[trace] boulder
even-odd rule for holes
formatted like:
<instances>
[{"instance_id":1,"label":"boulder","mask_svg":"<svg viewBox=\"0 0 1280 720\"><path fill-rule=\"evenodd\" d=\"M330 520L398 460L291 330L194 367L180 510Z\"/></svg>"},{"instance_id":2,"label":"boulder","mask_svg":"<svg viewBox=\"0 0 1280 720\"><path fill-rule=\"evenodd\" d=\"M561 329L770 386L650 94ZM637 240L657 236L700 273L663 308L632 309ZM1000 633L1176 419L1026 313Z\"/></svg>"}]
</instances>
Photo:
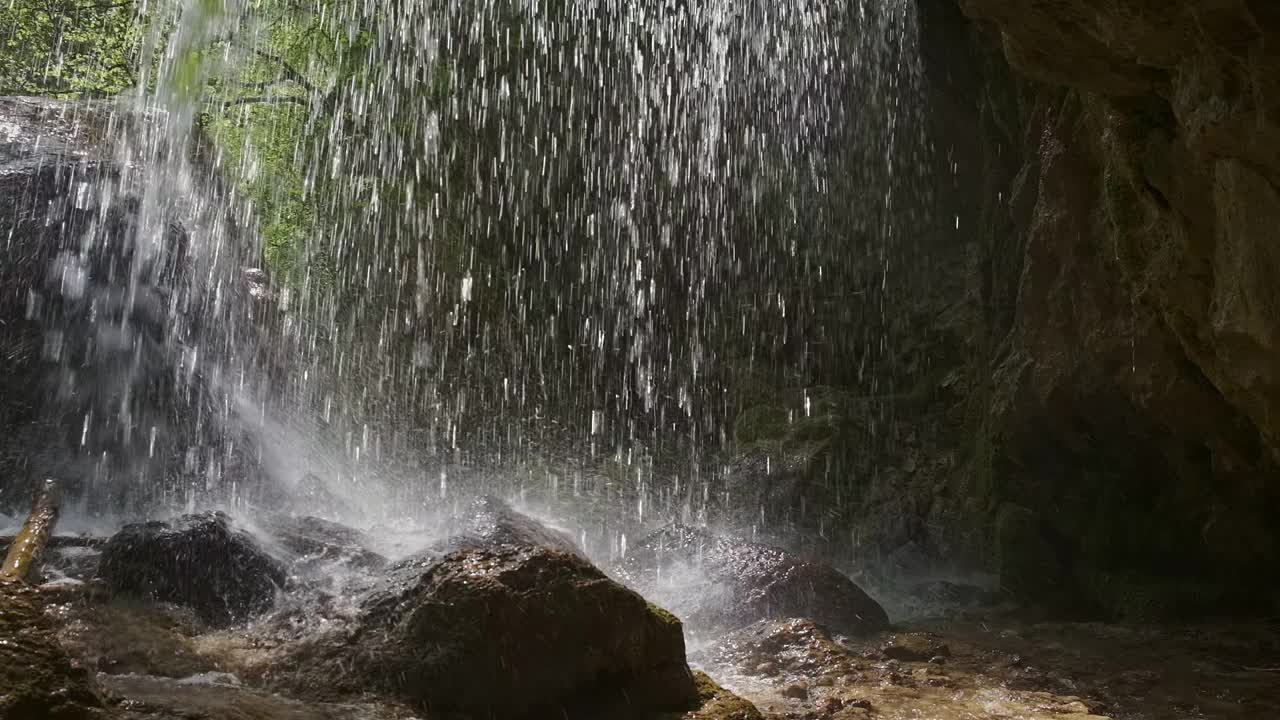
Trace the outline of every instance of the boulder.
<instances>
[{"instance_id":1,"label":"boulder","mask_svg":"<svg viewBox=\"0 0 1280 720\"><path fill-rule=\"evenodd\" d=\"M761 619L808 617L838 633L863 634L888 628L888 616L880 605L847 577L826 564L805 561L779 548L714 535L698 529L676 524L655 531L630 550L616 571L628 584L670 608L698 630L714 631L744 626Z\"/></svg>"},{"instance_id":2,"label":"boulder","mask_svg":"<svg viewBox=\"0 0 1280 720\"><path fill-rule=\"evenodd\" d=\"M808 619L763 620L724 635L700 651L694 658L700 663L732 667L741 674L752 677L775 678L799 676L814 678L825 676L848 677L856 671L859 663L849 649L834 640L826 629Z\"/></svg>"},{"instance_id":3,"label":"boulder","mask_svg":"<svg viewBox=\"0 0 1280 720\"><path fill-rule=\"evenodd\" d=\"M98 573L111 594L128 594L189 607L203 620L214 625L230 624L271 609L277 591L286 581L284 566L264 551L247 533L233 527L230 518L221 511L182 516L170 522L152 521L127 525L109 540L103 549Z\"/></svg>"},{"instance_id":4,"label":"boulder","mask_svg":"<svg viewBox=\"0 0 1280 720\"><path fill-rule=\"evenodd\" d=\"M273 683L309 694L349 696L374 689L422 708L493 717L559 716L561 709L612 703L625 696L639 707L655 710L683 710L698 707L698 691L686 662L681 622L609 578L579 555L543 546L506 543L486 548L465 547L433 560L416 559L400 565L417 571L412 580L378 588L363 600L357 616L343 631L295 643L270 665Z\"/></svg>"}]
</instances>

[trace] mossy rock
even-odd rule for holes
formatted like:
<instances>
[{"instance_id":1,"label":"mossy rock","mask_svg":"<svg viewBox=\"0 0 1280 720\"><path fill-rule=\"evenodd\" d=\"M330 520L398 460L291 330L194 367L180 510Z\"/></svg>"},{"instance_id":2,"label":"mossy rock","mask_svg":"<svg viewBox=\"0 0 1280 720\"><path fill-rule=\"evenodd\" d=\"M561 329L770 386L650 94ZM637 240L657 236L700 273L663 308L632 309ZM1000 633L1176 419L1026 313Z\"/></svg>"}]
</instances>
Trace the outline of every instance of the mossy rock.
<instances>
[{"instance_id":1,"label":"mossy rock","mask_svg":"<svg viewBox=\"0 0 1280 720\"><path fill-rule=\"evenodd\" d=\"M683 713L664 713L646 716L646 720L763 720L763 716L753 704L722 687L703 671L693 671L700 706L695 710Z\"/></svg>"},{"instance_id":2,"label":"mossy rock","mask_svg":"<svg viewBox=\"0 0 1280 720\"><path fill-rule=\"evenodd\" d=\"M763 716L753 704L721 687L711 677L700 671L695 671L694 676L702 706L697 710L684 715L684 720L763 720Z\"/></svg>"}]
</instances>

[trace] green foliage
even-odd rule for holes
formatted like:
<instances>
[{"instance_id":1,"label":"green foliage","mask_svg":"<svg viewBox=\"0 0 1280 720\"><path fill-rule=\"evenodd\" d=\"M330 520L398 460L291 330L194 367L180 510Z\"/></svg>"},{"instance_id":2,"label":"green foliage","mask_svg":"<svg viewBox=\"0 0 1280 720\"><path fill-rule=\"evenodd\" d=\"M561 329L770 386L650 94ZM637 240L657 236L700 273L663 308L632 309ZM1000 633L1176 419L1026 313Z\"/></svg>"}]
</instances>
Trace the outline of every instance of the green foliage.
<instances>
[{"instance_id":1,"label":"green foliage","mask_svg":"<svg viewBox=\"0 0 1280 720\"><path fill-rule=\"evenodd\" d=\"M295 151L295 141L305 122L306 108L291 104L254 104L211 115L205 126L222 154L223 167L237 182L238 191L253 201L263 239L264 259L273 272L288 276L300 269L298 253L313 225L315 214L305 195L304 181Z\"/></svg>"},{"instance_id":2,"label":"green foliage","mask_svg":"<svg viewBox=\"0 0 1280 720\"><path fill-rule=\"evenodd\" d=\"M0 93L67 97L112 95L131 87L137 81L134 69L141 37L133 0L7 0L0 4Z\"/></svg>"}]
</instances>

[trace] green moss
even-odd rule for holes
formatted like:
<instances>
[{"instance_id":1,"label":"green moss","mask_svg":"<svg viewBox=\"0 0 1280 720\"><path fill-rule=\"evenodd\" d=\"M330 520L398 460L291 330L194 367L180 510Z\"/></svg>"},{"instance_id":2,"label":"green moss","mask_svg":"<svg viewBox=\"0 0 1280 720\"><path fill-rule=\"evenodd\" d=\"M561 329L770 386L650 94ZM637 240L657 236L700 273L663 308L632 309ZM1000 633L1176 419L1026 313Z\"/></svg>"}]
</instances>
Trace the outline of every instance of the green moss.
<instances>
[{"instance_id":1,"label":"green moss","mask_svg":"<svg viewBox=\"0 0 1280 720\"><path fill-rule=\"evenodd\" d=\"M651 614L658 618L663 625L682 627L681 621L672 613L648 601L648 608Z\"/></svg>"},{"instance_id":2,"label":"green moss","mask_svg":"<svg viewBox=\"0 0 1280 720\"><path fill-rule=\"evenodd\" d=\"M694 678L701 704L700 708L683 716L683 720L762 720L763 716L753 704L721 687L706 674L700 671L694 671Z\"/></svg>"}]
</instances>

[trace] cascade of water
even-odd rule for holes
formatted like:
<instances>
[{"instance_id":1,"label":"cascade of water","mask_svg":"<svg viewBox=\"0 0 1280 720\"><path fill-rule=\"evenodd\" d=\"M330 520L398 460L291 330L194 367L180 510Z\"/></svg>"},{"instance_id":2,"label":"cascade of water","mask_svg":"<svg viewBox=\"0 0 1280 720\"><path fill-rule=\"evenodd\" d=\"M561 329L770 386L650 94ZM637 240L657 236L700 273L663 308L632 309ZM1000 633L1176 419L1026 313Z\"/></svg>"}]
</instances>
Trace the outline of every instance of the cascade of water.
<instances>
[{"instance_id":1,"label":"cascade of water","mask_svg":"<svg viewBox=\"0 0 1280 720\"><path fill-rule=\"evenodd\" d=\"M729 445L733 418L762 390L840 381L862 383L887 327L889 259L914 158L914 4L908 0L804 3L581 0L390 0L326 0L309 9L225 0L174 0L141 8L149 26L129 122L121 122L116 175L100 182L95 224L63 258L70 276L93 255L127 259L115 279L77 307L96 335L91 382L83 355L65 360L63 396L82 417L84 452L108 486L143 503L268 498L273 489L318 485L366 511L383 499L394 510L446 501L458 487L549 495L643 520L675 516L702 522L728 489L703 460ZM243 272L262 252L246 226L254 208L220 186L215 175L250 181L258 171L251 139L210 150L200 127L206 117L250 118L254 102L304 107L305 120L288 128L314 219L291 274L279 273L272 307L256 308ZM280 77L295 82L294 94L218 99L201 95L207 87L271 87ZM280 12L309 33L304 54L278 55ZM271 82L236 75L263 57L278 65ZM504 469L499 478L450 466L476 458ZM110 215L127 214L127 231L104 232ZM407 476L369 491L360 484L397 475Z\"/></svg>"},{"instance_id":2,"label":"cascade of water","mask_svg":"<svg viewBox=\"0 0 1280 720\"><path fill-rule=\"evenodd\" d=\"M548 458L552 467L528 471L554 478L584 458L612 458L624 468L602 485L654 493L664 512L706 496L696 460L726 443L726 428L754 377L781 387L852 373L853 360L875 364L885 320L888 253L913 152L914 6L901 0L789 4L709 2L546 2L397 0L390 4L337 3L316 18L331 35L360 45L344 80L310 96L311 108L333 118L310 145L310 188L333 212L310 243L310 252L334 267L334 283L307 287L300 302L323 327L309 376L342 379L310 386L350 435L377 437L383 449L418 444L446 457L462 454ZM696 475L675 494L673 481L648 482L655 461ZM866 313L859 337L845 338L824 323ZM852 279L872 289L873 298L853 298L832 285Z\"/></svg>"},{"instance_id":3,"label":"cascade of water","mask_svg":"<svg viewBox=\"0 0 1280 720\"><path fill-rule=\"evenodd\" d=\"M54 398L45 411L76 431L70 460L40 471L85 482L84 501L90 510L144 511L158 504L170 507L236 499L233 485L254 463L239 455L230 433L236 407L231 399L255 383L253 338L242 270L257 255L247 226L248 210L222 189L213 167L195 158L201 91L218 62L207 53L210 41L233 26L237 9L220 1L184 0L142 8L151 29L144 44L138 89L117 105L97 107L109 150L77 186L74 213L66 225L45 286L32 296L46 330L45 358L56 363Z\"/></svg>"}]
</instances>

